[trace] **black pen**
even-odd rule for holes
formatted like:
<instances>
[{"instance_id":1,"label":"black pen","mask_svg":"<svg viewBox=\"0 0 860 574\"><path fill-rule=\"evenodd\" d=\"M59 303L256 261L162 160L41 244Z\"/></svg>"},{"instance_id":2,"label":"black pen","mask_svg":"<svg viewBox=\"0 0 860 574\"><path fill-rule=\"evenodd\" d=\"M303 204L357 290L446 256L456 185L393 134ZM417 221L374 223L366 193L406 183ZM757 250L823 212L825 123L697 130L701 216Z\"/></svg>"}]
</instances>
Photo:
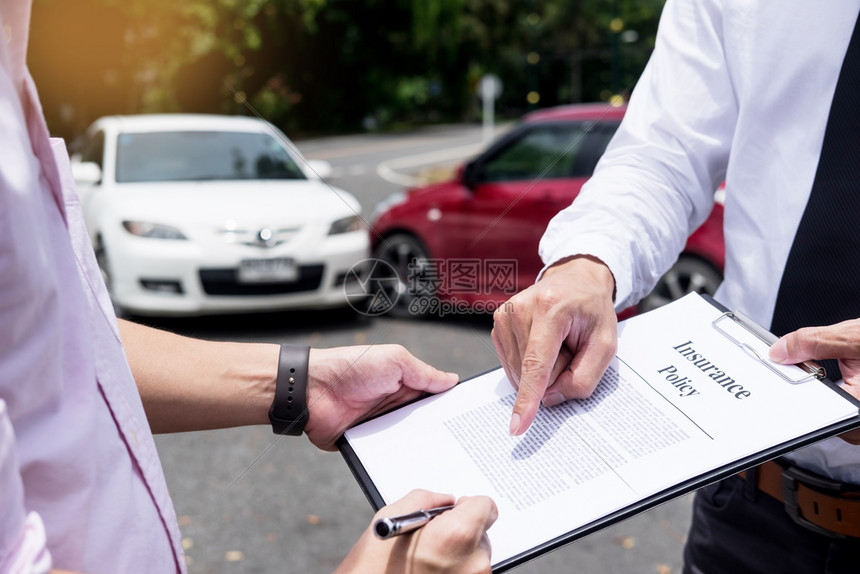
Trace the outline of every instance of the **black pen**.
<instances>
[{"instance_id":1,"label":"black pen","mask_svg":"<svg viewBox=\"0 0 860 574\"><path fill-rule=\"evenodd\" d=\"M378 519L374 525L374 531L377 537L383 539L387 539L397 535L408 533L421 527L428 523L431 519L448 510L454 508L454 505L446 506L417 511L400 516Z\"/></svg>"}]
</instances>

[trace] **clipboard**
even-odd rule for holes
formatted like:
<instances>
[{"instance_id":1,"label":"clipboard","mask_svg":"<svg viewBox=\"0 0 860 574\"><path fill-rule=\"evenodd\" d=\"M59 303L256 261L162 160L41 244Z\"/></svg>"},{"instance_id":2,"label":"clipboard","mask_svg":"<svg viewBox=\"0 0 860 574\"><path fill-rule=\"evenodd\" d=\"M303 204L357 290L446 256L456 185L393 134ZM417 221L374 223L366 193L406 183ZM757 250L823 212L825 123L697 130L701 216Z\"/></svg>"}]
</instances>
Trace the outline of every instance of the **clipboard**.
<instances>
[{"instance_id":1,"label":"clipboard","mask_svg":"<svg viewBox=\"0 0 860 574\"><path fill-rule=\"evenodd\" d=\"M822 380L826 379L826 372L824 368L812 361L805 361L796 365L805 371L806 375L792 376L790 369L772 363L765 358L766 349L778 340L776 336L761 327L749 318L739 312L724 310L722 314L712 322L712 327L745 351L749 353L765 366L785 381L794 384L804 383L815 379ZM709 296L703 294L703 297L716 307L723 309L725 308ZM733 324L741 328L740 336L727 327L726 324Z\"/></svg>"},{"instance_id":2,"label":"clipboard","mask_svg":"<svg viewBox=\"0 0 860 574\"><path fill-rule=\"evenodd\" d=\"M777 369L762 356L759 345L769 346L777 338L741 314L730 311L711 297L698 295L722 312L711 324L714 329L742 349L744 353L755 358L788 385L822 384L850 403L853 416L792 438L685 479L627 505L544 541L493 564L493 572L504 572L544 554L612 525L715 482L732 476L742 471L823 439L860 427L860 402L826 377L824 370L814 363L799 365L803 371L803 376L789 376ZM383 507L386 502L360 457L345 435L336 445L375 512ZM459 383L464 386L488 373L484 373Z\"/></svg>"}]
</instances>

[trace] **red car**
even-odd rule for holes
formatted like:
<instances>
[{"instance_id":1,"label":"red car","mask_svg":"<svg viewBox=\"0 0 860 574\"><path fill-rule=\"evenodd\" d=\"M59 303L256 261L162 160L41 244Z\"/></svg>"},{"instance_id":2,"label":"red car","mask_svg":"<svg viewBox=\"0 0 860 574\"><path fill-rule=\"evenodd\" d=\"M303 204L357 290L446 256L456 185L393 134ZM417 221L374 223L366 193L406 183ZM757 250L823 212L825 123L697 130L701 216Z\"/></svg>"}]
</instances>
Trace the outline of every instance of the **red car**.
<instances>
[{"instance_id":1,"label":"red car","mask_svg":"<svg viewBox=\"0 0 860 574\"><path fill-rule=\"evenodd\" d=\"M625 108L596 104L560 106L533 112L476 158L459 168L453 180L408 190L381 202L370 227L375 258L390 264L399 278L392 292L392 315L417 316L455 312L491 312L515 293L531 285L542 266L537 245L550 219L574 200L589 177L624 115ZM692 291L712 294L723 278L724 252L722 229L723 207L719 201L705 223L691 236L676 265L661 280L654 292L639 304L639 310L647 310Z\"/></svg>"}]
</instances>

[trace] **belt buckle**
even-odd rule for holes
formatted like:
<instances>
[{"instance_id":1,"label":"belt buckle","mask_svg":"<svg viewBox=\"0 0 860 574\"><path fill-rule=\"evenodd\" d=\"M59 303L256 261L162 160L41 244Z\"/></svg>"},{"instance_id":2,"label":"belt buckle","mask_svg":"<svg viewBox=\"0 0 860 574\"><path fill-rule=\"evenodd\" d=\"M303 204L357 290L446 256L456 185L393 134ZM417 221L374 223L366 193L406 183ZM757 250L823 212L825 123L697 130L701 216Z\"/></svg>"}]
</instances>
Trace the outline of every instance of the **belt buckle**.
<instances>
[{"instance_id":1,"label":"belt buckle","mask_svg":"<svg viewBox=\"0 0 860 574\"><path fill-rule=\"evenodd\" d=\"M810 530L833 539L844 540L848 539L846 535L818 526L802 516L798 505L797 484L799 482L811 489L827 494L843 494L842 483L803 470L795 466L784 466L781 475L781 487L785 511L796 523Z\"/></svg>"}]
</instances>

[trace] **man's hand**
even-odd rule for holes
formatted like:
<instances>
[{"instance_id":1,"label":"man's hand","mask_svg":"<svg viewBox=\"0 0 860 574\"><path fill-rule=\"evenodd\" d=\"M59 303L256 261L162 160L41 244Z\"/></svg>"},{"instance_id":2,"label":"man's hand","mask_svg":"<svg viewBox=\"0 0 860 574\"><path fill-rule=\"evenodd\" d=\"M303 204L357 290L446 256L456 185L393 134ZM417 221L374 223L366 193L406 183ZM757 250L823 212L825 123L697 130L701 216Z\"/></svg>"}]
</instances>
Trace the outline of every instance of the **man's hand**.
<instances>
[{"instance_id":1,"label":"man's hand","mask_svg":"<svg viewBox=\"0 0 860 574\"><path fill-rule=\"evenodd\" d=\"M860 399L860 319L855 319L824 327L813 327L803 328L782 337L771 347L769 354L771 360L780 364L795 364L808 360L837 359L845 382L844 389L856 398ZM860 429L840 435L843 439L852 444L860 444Z\"/></svg>"},{"instance_id":2,"label":"man's hand","mask_svg":"<svg viewBox=\"0 0 860 574\"><path fill-rule=\"evenodd\" d=\"M373 533L373 523L380 518L406 514L418 510L454 504L454 496L415 490L400 500L380 510L336 572L340 574L369 572L399 574L452 573L466 574L491 573L490 544L486 534L487 529L495 522L498 512L492 500L484 496L460 498L454 508L436 517L423 527L411 533L393 537L387 540L380 540Z\"/></svg>"},{"instance_id":3,"label":"man's hand","mask_svg":"<svg viewBox=\"0 0 860 574\"><path fill-rule=\"evenodd\" d=\"M379 345L346 347L327 349L311 349L310 353L307 397L309 416L305 431L313 444L324 450L335 450L334 443L346 429L359 421L419 397L424 393L436 393L452 388L459 380L458 374L442 372L420 361L399 345Z\"/></svg>"},{"instance_id":4,"label":"man's hand","mask_svg":"<svg viewBox=\"0 0 860 574\"><path fill-rule=\"evenodd\" d=\"M510 433L515 436L524 433L535 419L541 400L550 407L573 398L585 398L591 394L614 356L617 346L617 320L613 306L614 279L608 268L599 260L583 255L561 262L548 269L539 282L513 297L496 311L492 338L503 367L509 379L518 390L510 425Z\"/></svg>"}]
</instances>

